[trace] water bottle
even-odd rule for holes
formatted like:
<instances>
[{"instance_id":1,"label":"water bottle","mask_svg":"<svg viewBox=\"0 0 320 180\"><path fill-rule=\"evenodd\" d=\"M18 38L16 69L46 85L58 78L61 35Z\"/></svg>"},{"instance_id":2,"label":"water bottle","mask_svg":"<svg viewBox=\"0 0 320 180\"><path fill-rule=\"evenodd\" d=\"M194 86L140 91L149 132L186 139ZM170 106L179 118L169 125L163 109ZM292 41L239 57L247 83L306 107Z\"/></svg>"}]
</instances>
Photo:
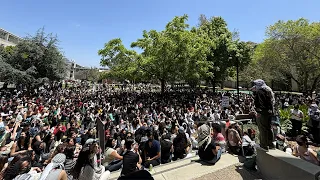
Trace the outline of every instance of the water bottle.
<instances>
[{"instance_id":1,"label":"water bottle","mask_svg":"<svg viewBox=\"0 0 320 180\"><path fill-rule=\"evenodd\" d=\"M150 173L152 170L153 166L154 165L150 164L149 169Z\"/></svg>"}]
</instances>

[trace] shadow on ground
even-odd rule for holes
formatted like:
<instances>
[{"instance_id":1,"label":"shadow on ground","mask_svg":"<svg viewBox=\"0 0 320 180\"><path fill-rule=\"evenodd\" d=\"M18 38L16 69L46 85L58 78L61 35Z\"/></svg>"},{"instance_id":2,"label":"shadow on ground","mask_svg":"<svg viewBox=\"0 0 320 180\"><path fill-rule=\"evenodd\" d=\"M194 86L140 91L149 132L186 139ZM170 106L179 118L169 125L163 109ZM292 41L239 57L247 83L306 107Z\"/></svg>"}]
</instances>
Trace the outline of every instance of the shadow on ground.
<instances>
[{"instance_id":1,"label":"shadow on ground","mask_svg":"<svg viewBox=\"0 0 320 180\"><path fill-rule=\"evenodd\" d=\"M249 170L245 168L244 168L242 163L238 163L240 164L233 165L220 170L216 171L212 173L207 174L198 178L195 179L198 180L224 180L228 179L233 180L256 180L263 179L261 175L261 174L256 171ZM213 165L197 160L192 161L198 163L199 163L204 166L211 166Z\"/></svg>"}]
</instances>

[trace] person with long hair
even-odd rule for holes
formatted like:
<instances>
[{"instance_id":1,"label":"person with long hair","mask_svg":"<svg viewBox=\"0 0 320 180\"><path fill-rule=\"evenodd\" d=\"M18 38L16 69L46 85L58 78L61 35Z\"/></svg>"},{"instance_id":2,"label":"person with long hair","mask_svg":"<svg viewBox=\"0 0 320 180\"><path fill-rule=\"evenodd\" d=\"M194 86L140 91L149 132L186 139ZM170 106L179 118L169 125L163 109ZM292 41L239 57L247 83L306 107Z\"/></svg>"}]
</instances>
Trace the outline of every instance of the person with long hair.
<instances>
[{"instance_id":1,"label":"person with long hair","mask_svg":"<svg viewBox=\"0 0 320 180\"><path fill-rule=\"evenodd\" d=\"M299 144L297 146L293 148L293 155L311 163L316 164L314 165L319 165L319 159L317 157L317 153L310 148L308 147L307 142L307 137L304 135L300 135L296 138L296 142Z\"/></svg>"},{"instance_id":2,"label":"person with long hair","mask_svg":"<svg viewBox=\"0 0 320 180\"><path fill-rule=\"evenodd\" d=\"M91 139L88 139L84 147L80 153L76 164L72 171L72 174L74 179L83 180L98 180L103 177L107 176L111 173L109 171L105 172L105 170L104 166L98 165L97 160L97 153L100 151L99 146L96 142L92 142L88 141Z\"/></svg>"},{"instance_id":3,"label":"person with long hair","mask_svg":"<svg viewBox=\"0 0 320 180\"><path fill-rule=\"evenodd\" d=\"M0 155L0 177L1 175L4 171L5 171L8 166L8 156Z\"/></svg>"},{"instance_id":4,"label":"person with long hair","mask_svg":"<svg viewBox=\"0 0 320 180\"><path fill-rule=\"evenodd\" d=\"M220 146L222 152L223 154L226 150L226 143L225 138L222 134L222 130L220 125L216 123L213 123L212 126L212 133L214 142Z\"/></svg>"},{"instance_id":5,"label":"person with long hair","mask_svg":"<svg viewBox=\"0 0 320 180\"><path fill-rule=\"evenodd\" d=\"M31 164L31 158L29 157L22 157L17 161L11 164L10 165L6 170L4 173L3 179L6 180L11 180L15 178L16 176L21 175L27 173L31 170L32 165Z\"/></svg>"},{"instance_id":6,"label":"person with long hair","mask_svg":"<svg viewBox=\"0 0 320 180\"><path fill-rule=\"evenodd\" d=\"M241 155L241 146L242 142L241 137L239 133L236 129L236 124L234 123L229 126L227 130L227 141L228 147L230 152L237 155Z\"/></svg>"},{"instance_id":7,"label":"person with long hair","mask_svg":"<svg viewBox=\"0 0 320 180\"><path fill-rule=\"evenodd\" d=\"M106 170L109 170L110 172L115 171L120 169L122 165L122 162L123 156L119 155L117 151L113 148L111 148L116 146L116 140L112 139L114 138L109 138L107 142L104 154L104 158L102 162L103 166L105 166Z\"/></svg>"},{"instance_id":8,"label":"person with long hair","mask_svg":"<svg viewBox=\"0 0 320 180\"><path fill-rule=\"evenodd\" d=\"M74 157L74 152L76 148L76 147L71 145L67 145L64 150L64 154L66 155L65 165L64 163L66 174L67 172L68 179L71 180L73 179L73 177L71 173L71 172L75 165L77 161Z\"/></svg>"},{"instance_id":9,"label":"person with long hair","mask_svg":"<svg viewBox=\"0 0 320 180\"><path fill-rule=\"evenodd\" d=\"M27 152L28 149L31 149L31 139L26 139L27 137L26 138L26 134L25 132L21 132L20 136L16 142L12 145L10 152L10 156L15 156L16 154L23 153Z\"/></svg>"},{"instance_id":10,"label":"person with long hair","mask_svg":"<svg viewBox=\"0 0 320 180\"><path fill-rule=\"evenodd\" d=\"M174 152L173 143L170 139L171 134L167 133L163 135L160 142L161 146L161 164L165 164L171 162L172 158L172 153Z\"/></svg>"},{"instance_id":11,"label":"person with long hair","mask_svg":"<svg viewBox=\"0 0 320 180\"><path fill-rule=\"evenodd\" d=\"M185 133L181 126L176 137L173 141L174 153L173 151L174 156L173 158L174 162L176 160L185 158L188 153L190 146L189 144L188 146L188 141Z\"/></svg>"}]
</instances>

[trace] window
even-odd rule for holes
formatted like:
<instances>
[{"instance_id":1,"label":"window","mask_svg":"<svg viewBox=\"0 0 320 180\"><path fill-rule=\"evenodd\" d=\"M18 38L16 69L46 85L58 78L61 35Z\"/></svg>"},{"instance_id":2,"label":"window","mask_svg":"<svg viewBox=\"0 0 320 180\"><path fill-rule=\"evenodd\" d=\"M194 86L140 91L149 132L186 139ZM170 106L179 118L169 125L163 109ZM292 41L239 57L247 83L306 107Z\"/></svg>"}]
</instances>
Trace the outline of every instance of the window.
<instances>
[{"instance_id":1,"label":"window","mask_svg":"<svg viewBox=\"0 0 320 180\"><path fill-rule=\"evenodd\" d=\"M8 41L16 44L20 41L19 40L17 37L10 35L9 34L9 38Z\"/></svg>"},{"instance_id":2,"label":"window","mask_svg":"<svg viewBox=\"0 0 320 180\"><path fill-rule=\"evenodd\" d=\"M1 30L0 31L0 37L1 39L5 39L6 41L6 35L7 33Z\"/></svg>"}]
</instances>

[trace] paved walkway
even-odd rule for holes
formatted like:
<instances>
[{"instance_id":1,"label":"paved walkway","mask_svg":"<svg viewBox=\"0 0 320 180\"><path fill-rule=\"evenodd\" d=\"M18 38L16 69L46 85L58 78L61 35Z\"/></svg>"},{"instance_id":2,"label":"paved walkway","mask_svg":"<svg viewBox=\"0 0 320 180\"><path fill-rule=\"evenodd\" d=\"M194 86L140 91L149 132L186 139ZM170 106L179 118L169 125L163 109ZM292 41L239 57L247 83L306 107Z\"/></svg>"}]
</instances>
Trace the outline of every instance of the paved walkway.
<instances>
[{"instance_id":1,"label":"paved walkway","mask_svg":"<svg viewBox=\"0 0 320 180\"><path fill-rule=\"evenodd\" d=\"M203 176L195 179L196 180L258 180L262 179L260 175L256 174L257 173L250 172L243 168L241 164L236 164L238 165L233 165L223 169Z\"/></svg>"},{"instance_id":2,"label":"paved walkway","mask_svg":"<svg viewBox=\"0 0 320 180\"><path fill-rule=\"evenodd\" d=\"M153 168L152 172L150 172L153 176L155 180L190 180L194 179L201 180L199 179L214 180L220 180L224 179L237 180L249 180L262 179L257 176L253 175L246 170L242 168L242 166L239 162L238 157L228 154L223 154L220 160L214 165L207 165L202 163L198 161L200 157L196 156L188 159L185 159L156 167ZM116 179L120 176L120 172L113 172L110 178L111 180Z\"/></svg>"}]
</instances>

